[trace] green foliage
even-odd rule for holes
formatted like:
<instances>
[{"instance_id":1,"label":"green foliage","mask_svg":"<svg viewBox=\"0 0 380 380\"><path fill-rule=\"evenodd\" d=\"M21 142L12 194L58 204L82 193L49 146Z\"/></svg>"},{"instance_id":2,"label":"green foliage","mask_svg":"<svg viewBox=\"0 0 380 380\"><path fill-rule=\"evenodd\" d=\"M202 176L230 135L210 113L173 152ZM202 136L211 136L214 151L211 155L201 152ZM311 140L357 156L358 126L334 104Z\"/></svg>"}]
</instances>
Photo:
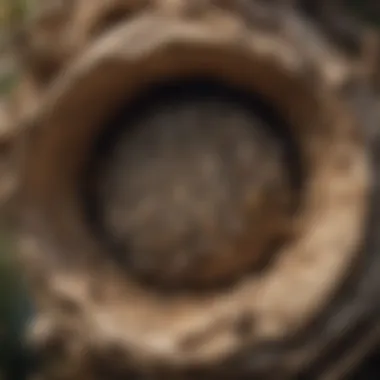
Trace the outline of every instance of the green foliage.
<instances>
[{"instance_id":1,"label":"green foliage","mask_svg":"<svg viewBox=\"0 0 380 380\"><path fill-rule=\"evenodd\" d=\"M27 293L26 287L15 260L14 248L8 236L0 235L0 374L2 369L7 374L16 374L25 371L28 355L23 344L23 338L26 326L31 317L33 312L31 303ZM16 375L12 375L12 379L16 379Z\"/></svg>"},{"instance_id":2,"label":"green foliage","mask_svg":"<svg viewBox=\"0 0 380 380\"><path fill-rule=\"evenodd\" d=\"M12 24L17 23L25 19L31 8L34 5L35 1L27 0L0 0L0 27L12 27Z\"/></svg>"},{"instance_id":3,"label":"green foliage","mask_svg":"<svg viewBox=\"0 0 380 380\"><path fill-rule=\"evenodd\" d=\"M20 317L13 314L19 309L19 298L22 294L22 287L20 275L17 270L17 266L15 261L14 251L11 243L6 236L0 236L0 337L4 336L4 326L6 326L7 333L8 332L15 327L16 320Z\"/></svg>"},{"instance_id":4,"label":"green foliage","mask_svg":"<svg viewBox=\"0 0 380 380\"><path fill-rule=\"evenodd\" d=\"M18 79L17 75L14 73L9 73L0 77L0 95L4 95L9 94L16 84Z\"/></svg>"}]
</instances>

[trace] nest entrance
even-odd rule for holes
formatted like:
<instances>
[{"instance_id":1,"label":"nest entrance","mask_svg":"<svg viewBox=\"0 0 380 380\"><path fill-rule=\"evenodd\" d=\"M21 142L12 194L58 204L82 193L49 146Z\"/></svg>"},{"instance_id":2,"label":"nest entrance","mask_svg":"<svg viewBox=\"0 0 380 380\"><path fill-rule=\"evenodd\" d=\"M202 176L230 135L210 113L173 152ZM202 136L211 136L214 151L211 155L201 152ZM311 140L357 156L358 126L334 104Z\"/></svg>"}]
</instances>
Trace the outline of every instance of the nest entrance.
<instances>
[{"instance_id":1,"label":"nest entrance","mask_svg":"<svg viewBox=\"0 0 380 380\"><path fill-rule=\"evenodd\" d=\"M299 185L300 175L295 149L284 123L269 106L255 95L204 77L158 84L127 106L106 126L93 151L86 194L88 213L94 226L106 244L128 270L139 279L162 286L207 286L229 282L254 269L261 269L273 256L276 247L286 239L288 228L298 202L296 189Z\"/></svg>"}]
</instances>

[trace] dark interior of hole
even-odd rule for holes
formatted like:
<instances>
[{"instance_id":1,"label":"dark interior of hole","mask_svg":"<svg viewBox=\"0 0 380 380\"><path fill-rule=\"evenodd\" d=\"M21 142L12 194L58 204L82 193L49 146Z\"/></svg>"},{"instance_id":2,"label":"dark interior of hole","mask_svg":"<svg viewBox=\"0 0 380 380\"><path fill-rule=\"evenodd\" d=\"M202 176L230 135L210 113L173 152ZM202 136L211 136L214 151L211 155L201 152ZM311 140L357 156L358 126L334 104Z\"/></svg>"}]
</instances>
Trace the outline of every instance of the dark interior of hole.
<instances>
[{"instance_id":1,"label":"dark interior of hole","mask_svg":"<svg viewBox=\"0 0 380 380\"><path fill-rule=\"evenodd\" d=\"M292 186L296 195L293 212L300 206L301 199L300 197L304 174L298 149L289 127L274 108L258 95L230 86L208 78L188 78L174 81L156 83L133 100L121 108L117 114L110 118L108 123L104 126L103 131L95 140L89 158L89 163L83 177L81 192L85 207L84 212L86 220L99 240L108 250L112 250L116 259L120 258L125 267L125 247L120 246L108 236L103 224L103 218L96 192L96 183L100 164L109 156L121 135L135 133L134 127L138 121L144 120L150 112L163 106L174 106L194 100L221 99L228 102L237 103L262 120L266 128L270 130L271 135L285 146L285 167L289 168L289 174Z\"/></svg>"}]
</instances>

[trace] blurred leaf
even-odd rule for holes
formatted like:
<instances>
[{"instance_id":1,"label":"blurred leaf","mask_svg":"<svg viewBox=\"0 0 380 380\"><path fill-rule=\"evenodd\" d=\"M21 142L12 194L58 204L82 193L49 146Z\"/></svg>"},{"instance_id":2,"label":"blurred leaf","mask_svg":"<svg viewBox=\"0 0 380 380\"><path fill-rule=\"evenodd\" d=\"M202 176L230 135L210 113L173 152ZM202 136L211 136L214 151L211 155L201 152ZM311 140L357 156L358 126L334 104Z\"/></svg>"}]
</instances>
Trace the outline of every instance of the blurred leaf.
<instances>
[{"instance_id":1,"label":"blurred leaf","mask_svg":"<svg viewBox=\"0 0 380 380\"><path fill-rule=\"evenodd\" d=\"M23 277L19 269L15 259L15 249L9 236L0 233L0 369L7 373L19 373L27 370L27 363L28 354L25 349L23 339L26 326L33 314L33 310L32 306Z\"/></svg>"},{"instance_id":2,"label":"blurred leaf","mask_svg":"<svg viewBox=\"0 0 380 380\"><path fill-rule=\"evenodd\" d=\"M0 77L0 95L5 95L11 92L11 90L15 87L16 83L17 85L18 77L16 73L10 73L12 74L5 75L2 77Z\"/></svg>"}]
</instances>

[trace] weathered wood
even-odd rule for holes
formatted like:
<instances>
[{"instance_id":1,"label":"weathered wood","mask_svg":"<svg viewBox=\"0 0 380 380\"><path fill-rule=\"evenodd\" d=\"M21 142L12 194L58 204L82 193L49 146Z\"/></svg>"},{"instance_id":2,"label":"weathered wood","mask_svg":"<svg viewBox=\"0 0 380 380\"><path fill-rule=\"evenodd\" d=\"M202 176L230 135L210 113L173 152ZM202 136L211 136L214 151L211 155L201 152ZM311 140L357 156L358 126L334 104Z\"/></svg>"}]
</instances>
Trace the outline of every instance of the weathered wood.
<instances>
[{"instance_id":1,"label":"weathered wood","mask_svg":"<svg viewBox=\"0 0 380 380\"><path fill-rule=\"evenodd\" d=\"M372 351L379 341L379 301L380 284L378 172L379 161L378 32L332 1L124 0L78 0L56 3L31 22L14 42L23 77L10 102L7 133L8 171L13 174L13 186L4 197L15 227L20 255L38 310L27 337L32 349L44 357L40 375L45 379L166 378L345 379Z\"/></svg>"}]
</instances>

